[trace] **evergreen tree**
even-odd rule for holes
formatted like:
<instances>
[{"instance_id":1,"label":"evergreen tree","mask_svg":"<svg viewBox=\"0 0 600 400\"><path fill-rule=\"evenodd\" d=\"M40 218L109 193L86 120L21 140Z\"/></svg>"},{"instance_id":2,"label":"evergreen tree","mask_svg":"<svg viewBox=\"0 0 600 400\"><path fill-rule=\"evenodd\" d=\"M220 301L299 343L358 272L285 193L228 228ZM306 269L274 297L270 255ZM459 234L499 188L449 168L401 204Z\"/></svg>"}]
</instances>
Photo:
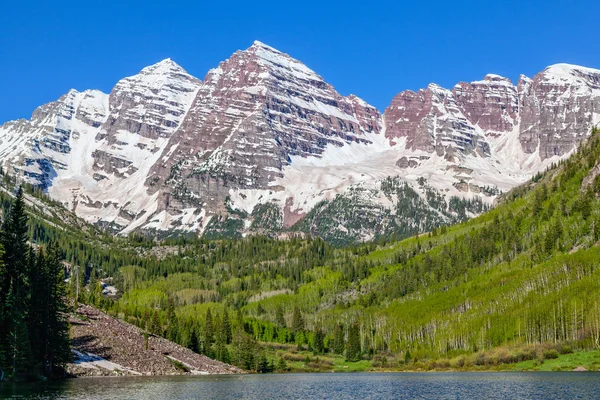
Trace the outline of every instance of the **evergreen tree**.
<instances>
[{"instance_id":1,"label":"evergreen tree","mask_svg":"<svg viewBox=\"0 0 600 400\"><path fill-rule=\"evenodd\" d=\"M179 326L178 325L178 321L177 317L175 313L175 306L172 298L169 298L169 302L167 310L167 325L166 338L171 341L176 342L179 340L178 335Z\"/></svg>"},{"instance_id":2,"label":"evergreen tree","mask_svg":"<svg viewBox=\"0 0 600 400\"><path fill-rule=\"evenodd\" d=\"M267 373L272 371L270 367L269 363L264 352L260 352L262 353L256 358L256 366L255 368L256 372L261 373Z\"/></svg>"},{"instance_id":3,"label":"evergreen tree","mask_svg":"<svg viewBox=\"0 0 600 400\"><path fill-rule=\"evenodd\" d=\"M361 354L362 354L360 338L360 331L358 323L355 323L350 326L348 333L348 339L346 353L346 360L351 362L355 362L361 360Z\"/></svg>"},{"instance_id":4,"label":"evergreen tree","mask_svg":"<svg viewBox=\"0 0 600 400\"><path fill-rule=\"evenodd\" d=\"M334 328L333 351L336 354L343 354L345 347L345 338L343 325L341 323L337 323Z\"/></svg>"},{"instance_id":5,"label":"evergreen tree","mask_svg":"<svg viewBox=\"0 0 600 400\"><path fill-rule=\"evenodd\" d=\"M193 326L190 330L190 334L187 347L193 351L197 353L201 352L200 351L199 346L199 341L197 333L197 329Z\"/></svg>"},{"instance_id":6,"label":"evergreen tree","mask_svg":"<svg viewBox=\"0 0 600 400\"><path fill-rule=\"evenodd\" d=\"M0 347L6 349L6 358L2 364L14 375L26 370L27 364L31 357L29 345L29 335L27 324L29 308L28 283L28 229L27 224L28 218L25 211L23 197L23 190L20 186L4 223L2 235L0 239L5 251L3 259L5 273L0 284L0 298L3 308L1 314L5 320L0 321L2 328L0 335Z\"/></svg>"},{"instance_id":7,"label":"evergreen tree","mask_svg":"<svg viewBox=\"0 0 600 400\"><path fill-rule=\"evenodd\" d=\"M299 332L304 330L304 321L302 315L298 306L295 306L293 311L292 322L292 331L295 333Z\"/></svg>"},{"instance_id":8,"label":"evergreen tree","mask_svg":"<svg viewBox=\"0 0 600 400\"><path fill-rule=\"evenodd\" d=\"M245 370L251 370L255 368L255 355L257 348L256 343L252 337L248 335L242 330L238 329L235 334L233 340L233 355L232 360L234 364Z\"/></svg>"},{"instance_id":9,"label":"evergreen tree","mask_svg":"<svg viewBox=\"0 0 600 400\"><path fill-rule=\"evenodd\" d=\"M206 313L204 331L204 343L206 347L210 347L214 340L214 336L213 321L211 312L210 308L209 308Z\"/></svg>"},{"instance_id":10,"label":"evergreen tree","mask_svg":"<svg viewBox=\"0 0 600 400\"><path fill-rule=\"evenodd\" d=\"M159 336L162 336L163 334L162 324L161 324L159 315L158 310L154 310L154 312L153 312L148 330L152 333Z\"/></svg>"},{"instance_id":11,"label":"evergreen tree","mask_svg":"<svg viewBox=\"0 0 600 400\"><path fill-rule=\"evenodd\" d=\"M324 343L325 335L321 328L319 327L314 331L313 350L314 354L322 354L324 351Z\"/></svg>"},{"instance_id":12,"label":"evergreen tree","mask_svg":"<svg viewBox=\"0 0 600 400\"><path fill-rule=\"evenodd\" d=\"M276 324L280 327L286 328L287 326L285 320L283 308L281 305L278 305L276 309L276 315L275 320L276 318Z\"/></svg>"},{"instance_id":13,"label":"evergreen tree","mask_svg":"<svg viewBox=\"0 0 600 400\"><path fill-rule=\"evenodd\" d=\"M47 340L47 333L46 329L49 324L49 316L48 304L50 293L48 270L48 261L41 247L35 255L30 253L29 279L30 295L28 316L27 323L30 334L30 346L33 358L39 360L45 358L45 344Z\"/></svg>"},{"instance_id":14,"label":"evergreen tree","mask_svg":"<svg viewBox=\"0 0 600 400\"><path fill-rule=\"evenodd\" d=\"M404 357L404 361L407 365L409 363L412 358L412 356L409 350L408 349L405 353Z\"/></svg>"},{"instance_id":15,"label":"evergreen tree","mask_svg":"<svg viewBox=\"0 0 600 400\"><path fill-rule=\"evenodd\" d=\"M239 330L244 331L245 327L243 315L243 314L240 308L236 312L236 330ZM233 337L232 335L232 339L233 341Z\"/></svg>"},{"instance_id":16,"label":"evergreen tree","mask_svg":"<svg viewBox=\"0 0 600 400\"><path fill-rule=\"evenodd\" d=\"M230 344L232 341L232 329L229 317L229 314L227 309L225 309L223 314L222 323L222 333L224 337L225 341L226 344Z\"/></svg>"},{"instance_id":17,"label":"evergreen tree","mask_svg":"<svg viewBox=\"0 0 600 400\"><path fill-rule=\"evenodd\" d=\"M43 360L47 373L51 372L55 366L62 366L71 360L68 314L68 308L65 302L67 293L64 274L64 268L62 264L59 248L54 244L50 249L46 259L44 275L47 278L46 283L48 288L44 322L46 323L45 347Z\"/></svg>"}]
</instances>

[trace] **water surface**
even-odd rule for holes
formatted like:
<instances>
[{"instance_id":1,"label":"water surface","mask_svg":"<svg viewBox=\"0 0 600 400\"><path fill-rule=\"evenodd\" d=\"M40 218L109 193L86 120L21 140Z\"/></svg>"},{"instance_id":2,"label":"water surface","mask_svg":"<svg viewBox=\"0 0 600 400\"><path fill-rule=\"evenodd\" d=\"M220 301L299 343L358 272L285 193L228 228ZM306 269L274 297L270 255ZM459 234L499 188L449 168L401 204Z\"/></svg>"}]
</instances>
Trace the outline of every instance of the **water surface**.
<instances>
[{"instance_id":1,"label":"water surface","mask_svg":"<svg viewBox=\"0 0 600 400\"><path fill-rule=\"evenodd\" d=\"M0 385L0 398L43 399L127 400L134 399L281 399L551 399L591 399L600 398L600 375L596 373L537 372L533 373L394 373L298 374L247 375L237 376L163 377L77 378L58 383L36 384Z\"/></svg>"}]
</instances>

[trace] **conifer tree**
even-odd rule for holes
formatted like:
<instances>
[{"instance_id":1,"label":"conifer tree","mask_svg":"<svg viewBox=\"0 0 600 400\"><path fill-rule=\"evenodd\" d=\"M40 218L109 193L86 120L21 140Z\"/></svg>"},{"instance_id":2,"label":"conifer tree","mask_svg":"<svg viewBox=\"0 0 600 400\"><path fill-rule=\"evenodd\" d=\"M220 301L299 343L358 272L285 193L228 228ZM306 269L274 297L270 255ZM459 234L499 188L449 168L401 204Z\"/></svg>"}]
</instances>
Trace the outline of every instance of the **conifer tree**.
<instances>
[{"instance_id":1,"label":"conifer tree","mask_svg":"<svg viewBox=\"0 0 600 400\"><path fill-rule=\"evenodd\" d=\"M341 323L337 323L334 328L333 351L336 354L343 354L345 347L345 338L343 325Z\"/></svg>"},{"instance_id":2,"label":"conifer tree","mask_svg":"<svg viewBox=\"0 0 600 400\"><path fill-rule=\"evenodd\" d=\"M46 259L44 275L48 289L46 292L46 316L44 320L46 324L45 345L43 359L47 372L51 372L56 365L63 365L71 360L71 355L69 335L68 310L65 300L67 294L63 267L59 248L55 244L50 247L48 255Z\"/></svg>"},{"instance_id":3,"label":"conifer tree","mask_svg":"<svg viewBox=\"0 0 600 400\"><path fill-rule=\"evenodd\" d=\"M360 361L362 352L361 348L360 337L360 332L358 323L355 323L350 326L348 333L348 339L346 353L346 360L352 362Z\"/></svg>"},{"instance_id":4,"label":"conifer tree","mask_svg":"<svg viewBox=\"0 0 600 400\"><path fill-rule=\"evenodd\" d=\"M222 323L222 328L221 330L224 337L224 340L226 344L230 344L232 341L232 329L229 317L229 314L227 309L225 309L223 314Z\"/></svg>"},{"instance_id":5,"label":"conifer tree","mask_svg":"<svg viewBox=\"0 0 600 400\"><path fill-rule=\"evenodd\" d=\"M204 342L205 346L209 346L213 343L214 339L214 335L213 322L212 316L210 308L209 308L206 313L204 331Z\"/></svg>"},{"instance_id":6,"label":"conifer tree","mask_svg":"<svg viewBox=\"0 0 600 400\"><path fill-rule=\"evenodd\" d=\"M150 332L156 335L162 336L163 335L163 331L158 312L158 310L154 310L154 311L151 318L149 329Z\"/></svg>"},{"instance_id":7,"label":"conifer tree","mask_svg":"<svg viewBox=\"0 0 600 400\"><path fill-rule=\"evenodd\" d=\"M190 330L190 334L187 347L193 351L197 353L201 352L200 351L199 346L199 341L197 333L196 334L197 329L193 326Z\"/></svg>"},{"instance_id":8,"label":"conifer tree","mask_svg":"<svg viewBox=\"0 0 600 400\"><path fill-rule=\"evenodd\" d=\"M292 322L292 331L295 333L299 332L304 330L304 321L302 317L302 315L298 306L295 306L293 311Z\"/></svg>"},{"instance_id":9,"label":"conifer tree","mask_svg":"<svg viewBox=\"0 0 600 400\"><path fill-rule=\"evenodd\" d=\"M166 338L171 341L176 342L178 341L178 321L177 317L175 313L175 306L172 298L169 298L169 301L167 311L167 325Z\"/></svg>"},{"instance_id":10,"label":"conifer tree","mask_svg":"<svg viewBox=\"0 0 600 400\"><path fill-rule=\"evenodd\" d=\"M28 303L28 287L27 283L28 271L28 247L27 243L28 237L27 217L23 198L23 190L20 186L4 223L2 235L0 239L5 251L3 259L5 267L5 273L0 284L0 299L4 300L2 305L4 320L1 324L4 328L0 340L0 346L6 349L7 359L5 364L13 375L25 370L27 363L30 359L29 334L26 322L29 310Z\"/></svg>"},{"instance_id":11,"label":"conifer tree","mask_svg":"<svg viewBox=\"0 0 600 400\"><path fill-rule=\"evenodd\" d=\"M287 327L286 325L283 308L281 305L278 305L276 309L276 323L279 327L283 327L283 328Z\"/></svg>"},{"instance_id":12,"label":"conifer tree","mask_svg":"<svg viewBox=\"0 0 600 400\"><path fill-rule=\"evenodd\" d=\"M324 351L324 343L325 335L321 328L319 327L314 331L313 350L314 354L322 354Z\"/></svg>"},{"instance_id":13,"label":"conifer tree","mask_svg":"<svg viewBox=\"0 0 600 400\"><path fill-rule=\"evenodd\" d=\"M45 348L44 343L48 340L46 336L47 332L45 328L49 324L48 320L49 316L47 308L49 297L49 291L47 271L47 260L43 248L40 248L35 256L30 254L29 278L30 298L27 324L30 332L30 343L33 359L42 359L45 355Z\"/></svg>"}]
</instances>

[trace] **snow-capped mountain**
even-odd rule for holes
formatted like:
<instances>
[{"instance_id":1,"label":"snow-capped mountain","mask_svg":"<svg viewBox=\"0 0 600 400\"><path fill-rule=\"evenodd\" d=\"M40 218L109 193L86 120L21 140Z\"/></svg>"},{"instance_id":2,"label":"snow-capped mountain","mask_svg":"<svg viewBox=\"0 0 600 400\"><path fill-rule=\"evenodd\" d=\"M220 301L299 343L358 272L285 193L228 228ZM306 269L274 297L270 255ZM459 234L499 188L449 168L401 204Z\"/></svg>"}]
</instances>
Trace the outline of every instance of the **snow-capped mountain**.
<instances>
[{"instance_id":1,"label":"snow-capped mountain","mask_svg":"<svg viewBox=\"0 0 600 400\"><path fill-rule=\"evenodd\" d=\"M488 75L481 81L457 84L451 91L432 84L419 92L406 91L397 95L383 114L353 94L345 98L306 65L258 41L248 49L238 51L199 81L170 59L145 68L137 75L119 81L109 95L97 91L71 92L35 110L30 120L9 121L0 127L0 164L7 171L45 189L53 197L89 221L125 234L137 230L159 233L187 231L212 235L236 235L252 232L278 232L292 227L339 241L366 240L382 235L412 233L476 214L492 203L498 194L529 179L531 175L572 152L600 118L600 71L566 64L552 65L531 79L522 76L517 85L499 75Z\"/></svg>"}]
</instances>

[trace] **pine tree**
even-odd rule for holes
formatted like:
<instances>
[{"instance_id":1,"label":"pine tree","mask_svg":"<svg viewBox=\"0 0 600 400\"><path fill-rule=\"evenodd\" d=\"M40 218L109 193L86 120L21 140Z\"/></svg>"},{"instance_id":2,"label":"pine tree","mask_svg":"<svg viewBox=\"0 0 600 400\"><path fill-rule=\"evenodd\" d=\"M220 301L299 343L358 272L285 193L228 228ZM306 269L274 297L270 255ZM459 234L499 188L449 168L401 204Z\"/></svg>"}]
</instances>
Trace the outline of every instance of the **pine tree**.
<instances>
[{"instance_id":1,"label":"pine tree","mask_svg":"<svg viewBox=\"0 0 600 400\"><path fill-rule=\"evenodd\" d=\"M236 328L234 329L244 331L245 327L243 314L240 308L236 312ZM233 340L233 335L232 337L232 342Z\"/></svg>"},{"instance_id":2,"label":"pine tree","mask_svg":"<svg viewBox=\"0 0 600 400\"><path fill-rule=\"evenodd\" d=\"M293 311L292 322L292 331L295 333L299 332L304 330L304 321L302 317L302 315L298 306L295 306Z\"/></svg>"},{"instance_id":3,"label":"pine tree","mask_svg":"<svg viewBox=\"0 0 600 400\"><path fill-rule=\"evenodd\" d=\"M45 356L45 344L47 340L47 332L46 328L49 324L49 312L48 308L49 292L51 289L48 284L47 267L47 262L43 247L34 255L30 253L29 279L30 293L29 307L27 323L30 334L30 348L34 359L43 359Z\"/></svg>"},{"instance_id":4,"label":"pine tree","mask_svg":"<svg viewBox=\"0 0 600 400\"><path fill-rule=\"evenodd\" d=\"M319 327L315 329L314 335L313 346L313 351L315 355L324 353L324 343L325 335L321 328Z\"/></svg>"},{"instance_id":5,"label":"pine tree","mask_svg":"<svg viewBox=\"0 0 600 400\"><path fill-rule=\"evenodd\" d=\"M178 341L178 330L179 330L177 317L175 313L175 306L172 298L169 298L169 301L167 311L167 325L166 338L171 341L176 342Z\"/></svg>"},{"instance_id":6,"label":"pine tree","mask_svg":"<svg viewBox=\"0 0 600 400\"><path fill-rule=\"evenodd\" d=\"M223 314L222 323L222 334L224 335L225 343L229 345L232 341L232 329L229 317L229 314L227 309L225 309Z\"/></svg>"},{"instance_id":7,"label":"pine tree","mask_svg":"<svg viewBox=\"0 0 600 400\"><path fill-rule=\"evenodd\" d=\"M404 361L407 365L409 363L412 358L412 356L409 350L406 350L404 357Z\"/></svg>"},{"instance_id":8,"label":"pine tree","mask_svg":"<svg viewBox=\"0 0 600 400\"><path fill-rule=\"evenodd\" d=\"M287 363L284 358L279 358L277 364L276 370L279 371L287 371L288 368Z\"/></svg>"},{"instance_id":9,"label":"pine tree","mask_svg":"<svg viewBox=\"0 0 600 400\"><path fill-rule=\"evenodd\" d=\"M47 372L51 372L55 366L62 366L71 360L68 314L68 308L65 302L67 293L64 274L64 269L61 260L60 249L54 244L50 249L45 264L46 266L44 275L47 279L47 305L46 309L47 315L46 337L44 354L43 358Z\"/></svg>"},{"instance_id":10,"label":"pine tree","mask_svg":"<svg viewBox=\"0 0 600 400\"><path fill-rule=\"evenodd\" d=\"M28 218L25 212L25 207L23 199L23 191L20 186L4 223L2 235L0 239L5 251L3 259L5 267L5 273L0 284L0 297L3 308L2 314L4 318L1 324L3 328L0 339L0 347L7 349L4 367L14 375L26 369L27 363L30 359L29 334L26 323L28 318L29 289L27 282L29 265L28 256L28 229L27 224Z\"/></svg>"},{"instance_id":11,"label":"pine tree","mask_svg":"<svg viewBox=\"0 0 600 400\"><path fill-rule=\"evenodd\" d=\"M360 331L358 323L354 323L354 324L350 326L348 333L348 339L346 353L346 360L352 362L360 361L362 352L361 348L360 337Z\"/></svg>"},{"instance_id":12,"label":"pine tree","mask_svg":"<svg viewBox=\"0 0 600 400\"><path fill-rule=\"evenodd\" d=\"M234 364L246 370L251 370L255 368L255 355L257 348L256 343L252 337L248 335L242 330L238 329L235 334L233 340L233 355L232 360Z\"/></svg>"},{"instance_id":13,"label":"pine tree","mask_svg":"<svg viewBox=\"0 0 600 400\"><path fill-rule=\"evenodd\" d=\"M334 329L333 350L334 354L343 354L345 347L345 338L343 325L341 323L337 323Z\"/></svg>"},{"instance_id":14,"label":"pine tree","mask_svg":"<svg viewBox=\"0 0 600 400\"><path fill-rule=\"evenodd\" d=\"M214 339L214 335L213 322L211 311L209 308L206 313L204 331L204 342L205 346L209 346L213 343Z\"/></svg>"},{"instance_id":15,"label":"pine tree","mask_svg":"<svg viewBox=\"0 0 600 400\"><path fill-rule=\"evenodd\" d=\"M200 351L199 346L199 341L197 333L196 334L197 329L193 326L190 330L190 336L188 342L188 348L197 353L201 352Z\"/></svg>"},{"instance_id":16,"label":"pine tree","mask_svg":"<svg viewBox=\"0 0 600 400\"><path fill-rule=\"evenodd\" d=\"M260 352L262 353L256 358L256 366L255 368L256 372L261 373L265 373L270 372L270 366L268 361L264 352Z\"/></svg>"},{"instance_id":17,"label":"pine tree","mask_svg":"<svg viewBox=\"0 0 600 400\"><path fill-rule=\"evenodd\" d=\"M153 312L148 330L152 333L159 336L162 336L163 334L162 324L161 324L159 315L158 310L154 310L154 312Z\"/></svg>"},{"instance_id":18,"label":"pine tree","mask_svg":"<svg viewBox=\"0 0 600 400\"><path fill-rule=\"evenodd\" d=\"M286 328L287 326L285 320L284 313L283 309L281 305L278 305L276 309L276 315L275 320L276 318L276 324L280 327Z\"/></svg>"}]
</instances>

